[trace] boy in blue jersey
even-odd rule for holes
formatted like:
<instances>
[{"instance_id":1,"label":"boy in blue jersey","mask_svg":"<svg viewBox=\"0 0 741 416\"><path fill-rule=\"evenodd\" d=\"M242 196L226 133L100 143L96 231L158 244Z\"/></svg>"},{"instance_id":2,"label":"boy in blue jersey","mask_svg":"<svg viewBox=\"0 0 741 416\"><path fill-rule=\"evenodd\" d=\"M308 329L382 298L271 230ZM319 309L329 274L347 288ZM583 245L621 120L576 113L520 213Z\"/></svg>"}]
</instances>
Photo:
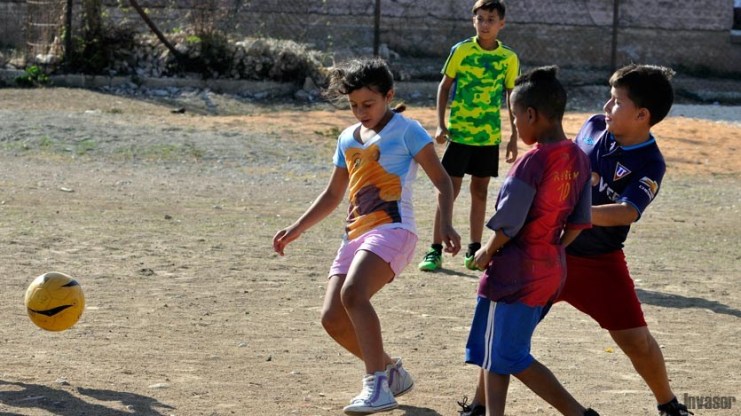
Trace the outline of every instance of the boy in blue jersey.
<instances>
[{"instance_id":1,"label":"boy in blue jersey","mask_svg":"<svg viewBox=\"0 0 741 416\"><path fill-rule=\"evenodd\" d=\"M505 25L505 3L500 0L477 0L472 8L475 36L460 42L453 46L443 68L443 78L439 84L437 98L437 128L435 138L438 144L448 143L441 162L453 182L455 197L460 193L463 177L467 174L471 176L470 188L471 202L469 219L470 227L470 243L464 259L464 266L475 271L474 254L481 247L490 178L498 176L499 146L502 138L500 109L503 95L509 96L519 72L519 60L514 52L498 40L498 33ZM434 220L432 244L418 267L423 271L434 271L442 267L442 236L440 232L440 214L437 210ZM510 112L511 135L507 147L507 163L515 162L517 155L517 137ZM446 107L452 92L449 120L446 125Z\"/></svg>"},{"instance_id":2,"label":"boy in blue jersey","mask_svg":"<svg viewBox=\"0 0 741 416\"><path fill-rule=\"evenodd\" d=\"M556 301L565 301L590 316L609 332L611 336L629 358L656 398L660 416L686 416L691 414L684 405L678 402L670 386L662 351L647 327L622 248L632 223L638 220L659 191L665 171L665 162L650 129L667 115L673 102L672 70L664 67L632 64L618 70L610 77L611 97L603 108L605 114L592 116L580 130L575 143L590 157L592 176L592 228L581 233L567 249L567 280ZM483 396L480 382L472 405L463 403L462 415L484 415Z\"/></svg>"}]
</instances>

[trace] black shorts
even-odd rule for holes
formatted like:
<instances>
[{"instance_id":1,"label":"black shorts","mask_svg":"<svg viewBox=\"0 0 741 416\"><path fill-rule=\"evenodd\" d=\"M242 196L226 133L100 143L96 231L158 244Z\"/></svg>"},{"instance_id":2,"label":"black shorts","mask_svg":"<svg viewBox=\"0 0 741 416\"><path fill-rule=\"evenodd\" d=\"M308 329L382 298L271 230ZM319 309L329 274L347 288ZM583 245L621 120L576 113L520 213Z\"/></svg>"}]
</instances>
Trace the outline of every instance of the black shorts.
<instances>
[{"instance_id":1,"label":"black shorts","mask_svg":"<svg viewBox=\"0 0 741 416\"><path fill-rule=\"evenodd\" d=\"M499 152L499 145L485 146L478 146L466 145L449 141L442 159L442 165L451 177L462 177L466 174L479 177L498 177Z\"/></svg>"}]
</instances>

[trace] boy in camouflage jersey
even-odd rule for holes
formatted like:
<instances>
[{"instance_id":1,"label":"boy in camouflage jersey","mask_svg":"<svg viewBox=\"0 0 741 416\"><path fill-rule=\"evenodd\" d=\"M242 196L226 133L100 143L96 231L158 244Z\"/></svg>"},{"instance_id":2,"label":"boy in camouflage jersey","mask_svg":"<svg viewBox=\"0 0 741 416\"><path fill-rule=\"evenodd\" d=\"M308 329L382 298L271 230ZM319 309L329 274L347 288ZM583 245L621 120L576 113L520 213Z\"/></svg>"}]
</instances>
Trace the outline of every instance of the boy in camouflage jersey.
<instances>
[{"instance_id":1,"label":"boy in camouflage jersey","mask_svg":"<svg viewBox=\"0 0 741 416\"><path fill-rule=\"evenodd\" d=\"M456 198L460 191L464 174L471 175L470 243L464 261L465 267L475 271L474 253L480 248L486 211L489 178L498 176L499 144L501 140L501 121L500 110L503 93L507 92L507 101L520 70L518 57L512 50L497 40L498 33L504 27L505 3L499 0L477 0L472 9L474 27L477 35L454 45L442 71L443 77L438 89L437 102L438 126L435 137L438 143L448 143L442 163L452 180ZM442 237L439 230L440 212L435 213L433 243L418 267L424 271L434 271L442 267ZM513 163L517 156L517 137L510 111L511 136L507 148L506 162ZM448 126L445 121L446 107L452 91L452 99Z\"/></svg>"}]
</instances>

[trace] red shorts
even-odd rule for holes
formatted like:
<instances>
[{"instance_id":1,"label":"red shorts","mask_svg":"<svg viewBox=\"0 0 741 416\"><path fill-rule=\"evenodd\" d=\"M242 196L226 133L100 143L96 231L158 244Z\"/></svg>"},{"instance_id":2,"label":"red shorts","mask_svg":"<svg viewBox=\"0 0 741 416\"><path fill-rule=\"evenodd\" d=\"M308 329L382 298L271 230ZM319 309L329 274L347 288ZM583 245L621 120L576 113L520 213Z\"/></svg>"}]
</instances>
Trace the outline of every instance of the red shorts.
<instances>
[{"instance_id":1,"label":"red shorts","mask_svg":"<svg viewBox=\"0 0 741 416\"><path fill-rule=\"evenodd\" d=\"M636 293L634 283L629 273L623 251L619 250L613 252L589 257L583 257L567 255L567 277L563 288L555 302L566 301L579 310L590 316L599 323L602 328L615 331L636 328L646 326L640 302Z\"/></svg>"}]
</instances>

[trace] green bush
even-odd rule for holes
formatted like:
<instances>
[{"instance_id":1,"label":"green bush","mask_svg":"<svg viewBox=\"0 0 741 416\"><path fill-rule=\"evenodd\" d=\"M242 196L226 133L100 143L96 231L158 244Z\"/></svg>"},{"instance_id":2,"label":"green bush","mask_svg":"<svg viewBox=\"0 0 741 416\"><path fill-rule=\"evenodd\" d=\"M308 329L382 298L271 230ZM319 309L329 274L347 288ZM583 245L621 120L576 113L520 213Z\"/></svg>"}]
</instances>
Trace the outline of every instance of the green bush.
<instances>
[{"instance_id":1,"label":"green bush","mask_svg":"<svg viewBox=\"0 0 741 416\"><path fill-rule=\"evenodd\" d=\"M50 80L48 76L41 67L34 65L25 69L24 74L19 76L14 79L15 84L20 87L28 88L45 86L49 84Z\"/></svg>"}]
</instances>

